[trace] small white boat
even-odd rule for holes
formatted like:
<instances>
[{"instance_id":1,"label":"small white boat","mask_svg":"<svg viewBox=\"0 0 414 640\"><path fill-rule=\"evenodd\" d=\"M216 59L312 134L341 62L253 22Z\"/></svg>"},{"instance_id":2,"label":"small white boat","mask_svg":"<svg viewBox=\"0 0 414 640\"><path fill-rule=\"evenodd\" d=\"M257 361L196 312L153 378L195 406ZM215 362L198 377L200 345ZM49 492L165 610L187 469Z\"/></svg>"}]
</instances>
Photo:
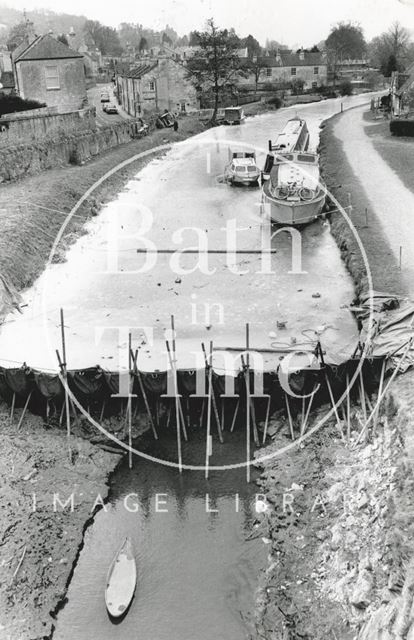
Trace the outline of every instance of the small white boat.
<instances>
[{"instance_id":1,"label":"small white boat","mask_svg":"<svg viewBox=\"0 0 414 640\"><path fill-rule=\"evenodd\" d=\"M245 119L245 115L243 109L240 107L228 107L224 109L224 118L223 120L225 124L233 125L234 124L242 124Z\"/></svg>"},{"instance_id":2,"label":"small white boat","mask_svg":"<svg viewBox=\"0 0 414 640\"><path fill-rule=\"evenodd\" d=\"M264 213L268 215L273 222L283 225L303 225L311 222L321 214L326 200L326 186L320 181L319 162L318 154L307 152L296 153L285 154L276 159L270 173L270 179L263 183L263 195Z\"/></svg>"},{"instance_id":3,"label":"small white boat","mask_svg":"<svg viewBox=\"0 0 414 640\"><path fill-rule=\"evenodd\" d=\"M110 566L107 577L107 583L105 593L105 600L107 609L112 618L119 618L125 614L133 598L136 586L137 575L136 564L132 544L128 537L127 537L116 554Z\"/></svg>"},{"instance_id":4,"label":"small white boat","mask_svg":"<svg viewBox=\"0 0 414 640\"><path fill-rule=\"evenodd\" d=\"M294 117L287 122L282 132L278 135L274 144L270 139L268 144L269 152L267 156L263 173L265 179L267 180L275 160L282 154L308 150L310 137L306 121L298 117Z\"/></svg>"},{"instance_id":5,"label":"small white boat","mask_svg":"<svg viewBox=\"0 0 414 640\"><path fill-rule=\"evenodd\" d=\"M229 149L229 163L226 165L224 173L225 179L231 184L238 184L257 185L261 175L261 171L257 165L255 152L250 150L233 150Z\"/></svg>"}]
</instances>

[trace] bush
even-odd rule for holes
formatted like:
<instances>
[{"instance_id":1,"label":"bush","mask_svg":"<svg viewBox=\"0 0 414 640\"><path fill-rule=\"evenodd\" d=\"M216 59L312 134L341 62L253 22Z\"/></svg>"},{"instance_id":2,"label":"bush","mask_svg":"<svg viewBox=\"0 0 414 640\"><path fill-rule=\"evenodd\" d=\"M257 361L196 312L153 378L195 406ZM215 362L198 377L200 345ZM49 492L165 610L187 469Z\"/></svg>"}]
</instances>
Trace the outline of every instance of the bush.
<instances>
[{"instance_id":1,"label":"bush","mask_svg":"<svg viewBox=\"0 0 414 640\"><path fill-rule=\"evenodd\" d=\"M390 131L392 135L401 136L405 136L414 137L414 119L406 120L400 119L395 119L390 121Z\"/></svg>"},{"instance_id":2,"label":"bush","mask_svg":"<svg viewBox=\"0 0 414 640\"><path fill-rule=\"evenodd\" d=\"M343 81L339 86L339 91L341 96L348 96L352 95L352 85L350 81Z\"/></svg>"},{"instance_id":3,"label":"bush","mask_svg":"<svg viewBox=\"0 0 414 640\"><path fill-rule=\"evenodd\" d=\"M267 104L269 104L273 106L277 109L279 109L282 105L282 101L280 97L276 96L275 96L267 100Z\"/></svg>"},{"instance_id":4,"label":"bush","mask_svg":"<svg viewBox=\"0 0 414 640\"><path fill-rule=\"evenodd\" d=\"M0 95L0 116L11 113L16 112L20 112L44 107L47 105L44 103L40 103L34 100L24 100L18 96L12 95Z\"/></svg>"}]
</instances>

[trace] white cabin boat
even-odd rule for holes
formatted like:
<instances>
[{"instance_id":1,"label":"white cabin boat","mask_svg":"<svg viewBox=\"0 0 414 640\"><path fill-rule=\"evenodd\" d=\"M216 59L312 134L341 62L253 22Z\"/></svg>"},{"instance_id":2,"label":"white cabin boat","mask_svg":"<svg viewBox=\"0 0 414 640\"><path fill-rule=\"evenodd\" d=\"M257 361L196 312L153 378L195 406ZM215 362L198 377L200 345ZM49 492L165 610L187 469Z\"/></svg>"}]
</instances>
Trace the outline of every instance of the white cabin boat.
<instances>
[{"instance_id":1,"label":"white cabin boat","mask_svg":"<svg viewBox=\"0 0 414 640\"><path fill-rule=\"evenodd\" d=\"M295 117L287 121L283 131L278 135L274 145L270 139L268 144L269 152L267 156L263 173L265 180L269 175L275 159L282 154L308 150L310 137L306 121L298 117Z\"/></svg>"},{"instance_id":2,"label":"white cabin boat","mask_svg":"<svg viewBox=\"0 0 414 640\"><path fill-rule=\"evenodd\" d=\"M268 215L272 221L278 224L299 226L312 222L322 213L326 198L326 186L320 181L319 162L318 154L307 152L296 152L294 153L284 154L276 158L270 172L270 179L263 183L263 195L264 213Z\"/></svg>"},{"instance_id":3,"label":"white cabin boat","mask_svg":"<svg viewBox=\"0 0 414 640\"><path fill-rule=\"evenodd\" d=\"M224 174L226 181L232 184L258 185L259 179L260 181L261 171L257 165L255 152L251 150L233 150L229 149L229 162L225 168Z\"/></svg>"}]
</instances>

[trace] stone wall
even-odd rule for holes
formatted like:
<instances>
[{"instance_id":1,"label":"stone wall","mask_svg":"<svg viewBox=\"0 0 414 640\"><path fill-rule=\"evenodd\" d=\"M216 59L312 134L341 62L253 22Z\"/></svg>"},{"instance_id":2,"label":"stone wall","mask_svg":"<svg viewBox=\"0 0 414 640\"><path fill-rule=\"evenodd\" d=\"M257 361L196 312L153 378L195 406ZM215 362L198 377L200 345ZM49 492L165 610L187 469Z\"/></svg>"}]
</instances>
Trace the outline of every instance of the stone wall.
<instances>
[{"instance_id":1,"label":"stone wall","mask_svg":"<svg viewBox=\"0 0 414 640\"><path fill-rule=\"evenodd\" d=\"M0 182L12 181L17 180L25 176L35 174L41 171L71 164L81 164L106 150L130 141L132 137L131 126L127 123L120 123L97 131L87 131L75 134L60 136L43 142L35 141L31 144L23 144L5 147L0 154Z\"/></svg>"},{"instance_id":2,"label":"stone wall","mask_svg":"<svg viewBox=\"0 0 414 640\"><path fill-rule=\"evenodd\" d=\"M36 141L43 142L50 138L82 132L95 131L96 129L95 113L94 108L89 108L62 114L43 113L37 109L35 114L31 111L0 117L0 148L12 145L17 145L22 143L26 145Z\"/></svg>"}]
</instances>

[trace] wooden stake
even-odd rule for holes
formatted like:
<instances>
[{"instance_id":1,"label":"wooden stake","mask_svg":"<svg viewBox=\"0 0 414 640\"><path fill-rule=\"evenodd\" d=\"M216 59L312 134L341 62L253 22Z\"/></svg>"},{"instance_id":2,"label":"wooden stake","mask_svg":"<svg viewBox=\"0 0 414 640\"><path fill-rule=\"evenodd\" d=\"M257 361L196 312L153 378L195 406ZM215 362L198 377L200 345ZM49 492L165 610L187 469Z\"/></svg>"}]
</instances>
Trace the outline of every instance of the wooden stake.
<instances>
[{"instance_id":1,"label":"wooden stake","mask_svg":"<svg viewBox=\"0 0 414 640\"><path fill-rule=\"evenodd\" d=\"M250 446L250 378L249 374L250 358L249 350L250 346L250 336L249 323L246 323L246 353L247 375L245 369L246 393L247 397L246 398L247 402L246 411L246 459L247 463L246 472L246 479L249 484L250 478L251 473L250 464L251 455Z\"/></svg>"},{"instance_id":2,"label":"wooden stake","mask_svg":"<svg viewBox=\"0 0 414 640\"><path fill-rule=\"evenodd\" d=\"M171 354L169 343L170 342L166 341L166 345L173 377L174 385L175 402L176 422L177 442L178 462L179 468L179 472L182 473L182 461L181 438L180 415L178 400L179 400L178 395L177 383L176 372L174 368L173 361Z\"/></svg>"},{"instance_id":3,"label":"wooden stake","mask_svg":"<svg viewBox=\"0 0 414 640\"><path fill-rule=\"evenodd\" d=\"M11 407L10 418L10 425L12 425L13 421L13 417L15 405L16 394L14 391L13 395Z\"/></svg>"},{"instance_id":4,"label":"wooden stake","mask_svg":"<svg viewBox=\"0 0 414 640\"><path fill-rule=\"evenodd\" d=\"M205 347L203 342L202 346L205 362L205 366L208 373L209 387L208 393L211 394L211 399L217 427L219 439L222 444L224 442L222 433L222 429L215 396L214 392L213 379L213 369L212 365L213 351L213 343L214 342L210 341L210 349L209 358L207 358ZM210 374L210 369L211 371L211 377Z\"/></svg>"},{"instance_id":5,"label":"wooden stake","mask_svg":"<svg viewBox=\"0 0 414 640\"><path fill-rule=\"evenodd\" d=\"M341 437L344 441L344 436L340 419L338 414L337 409L334 398L332 388L330 384L326 369L324 371L325 379L327 386L332 406L336 417L338 429L339 429L341 436Z\"/></svg>"},{"instance_id":6,"label":"wooden stake","mask_svg":"<svg viewBox=\"0 0 414 640\"><path fill-rule=\"evenodd\" d=\"M362 373L362 368L359 373L360 385L359 391L360 393L360 398L361 406L363 414L363 418L364 424L366 423L367 419L367 412L366 408L365 395L363 378Z\"/></svg>"},{"instance_id":7,"label":"wooden stake","mask_svg":"<svg viewBox=\"0 0 414 640\"><path fill-rule=\"evenodd\" d=\"M267 399L267 406L265 419L265 423L264 427L262 444L264 444L266 440L267 434L268 424L270 412L270 407L271 399L270 395Z\"/></svg>"},{"instance_id":8,"label":"wooden stake","mask_svg":"<svg viewBox=\"0 0 414 640\"><path fill-rule=\"evenodd\" d=\"M376 433L375 432L377 428L379 413L380 404L381 400L380 400L382 393L386 367L386 358L384 358L382 365L379 385L378 394L378 403L375 405L374 410L375 414L374 412L373 432Z\"/></svg>"},{"instance_id":9,"label":"wooden stake","mask_svg":"<svg viewBox=\"0 0 414 640\"><path fill-rule=\"evenodd\" d=\"M33 391L30 391L30 392L26 400L19 422L17 426L17 431L19 430L22 424L32 395Z\"/></svg>"},{"instance_id":10,"label":"wooden stake","mask_svg":"<svg viewBox=\"0 0 414 640\"><path fill-rule=\"evenodd\" d=\"M208 367L207 371L208 373L208 386L207 409L207 414L206 437L206 446L205 469L205 478L208 479L209 473L209 457L211 452L210 449L210 442L211 420L211 412L212 396L211 392L212 382L212 367ZM204 346L202 344L203 351L205 354Z\"/></svg>"},{"instance_id":11,"label":"wooden stake","mask_svg":"<svg viewBox=\"0 0 414 640\"><path fill-rule=\"evenodd\" d=\"M292 441L296 440L295 439L293 425L293 423L290 408L288 397L285 391L284 395L285 397L285 401L287 412L289 423Z\"/></svg>"},{"instance_id":12,"label":"wooden stake","mask_svg":"<svg viewBox=\"0 0 414 640\"><path fill-rule=\"evenodd\" d=\"M69 397L68 388L67 373L66 350L65 330L64 323L64 315L62 307L60 310L61 338L62 348L62 355L63 361L60 360L59 352L56 351L61 370L62 376L64 381L65 399L66 416L67 438L67 444L69 460L72 463L71 438L70 411L69 404Z\"/></svg>"},{"instance_id":13,"label":"wooden stake","mask_svg":"<svg viewBox=\"0 0 414 640\"><path fill-rule=\"evenodd\" d=\"M310 412L314 397L317 390L316 388L312 393L309 399L308 408L307 406L306 414L302 423L301 434L302 437L305 433L307 424Z\"/></svg>"},{"instance_id":14,"label":"wooden stake","mask_svg":"<svg viewBox=\"0 0 414 640\"><path fill-rule=\"evenodd\" d=\"M131 470L132 466L132 397L133 396L129 395L128 400L127 410L128 418L128 459L129 467Z\"/></svg>"},{"instance_id":15,"label":"wooden stake","mask_svg":"<svg viewBox=\"0 0 414 640\"><path fill-rule=\"evenodd\" d=\"M349 389L350 382L349 378L349 374L347 371L346 376L346 386L347 390L346 397L346 408L347 430L347 439L348 443L350 442L351 434L351 427L350 410L351 412L350 405L350 387Z\"/></svg>"},{"instance_id":16,"label":"wooden stake","mask_svg":"<svg viewBox=\"0 0 414 640\"><path fill-rule=\"evenodd\" d=\"M236 406L234 412L230 430L231 434L232 433L234 429L238 413L240 404L240 398L237 398L237 401Z\"/></svg>"},{"instance_id":17,"label":"wooden stake","mask_svg":"<svg viewBox=\"0 0 414 640\"><path fill-rule=\"evenodd\" d=\"M152 416L149 404L144 385L142 379L141 373L138 368L138 350L136 350L134 355L131 350L131 358L133 362L134 372L138 380L139 385L142 397L143 397L144 403L149 420L150 424L155 440L158 440L158 436L154 422Z\"/></svg>"}]
</instances>

